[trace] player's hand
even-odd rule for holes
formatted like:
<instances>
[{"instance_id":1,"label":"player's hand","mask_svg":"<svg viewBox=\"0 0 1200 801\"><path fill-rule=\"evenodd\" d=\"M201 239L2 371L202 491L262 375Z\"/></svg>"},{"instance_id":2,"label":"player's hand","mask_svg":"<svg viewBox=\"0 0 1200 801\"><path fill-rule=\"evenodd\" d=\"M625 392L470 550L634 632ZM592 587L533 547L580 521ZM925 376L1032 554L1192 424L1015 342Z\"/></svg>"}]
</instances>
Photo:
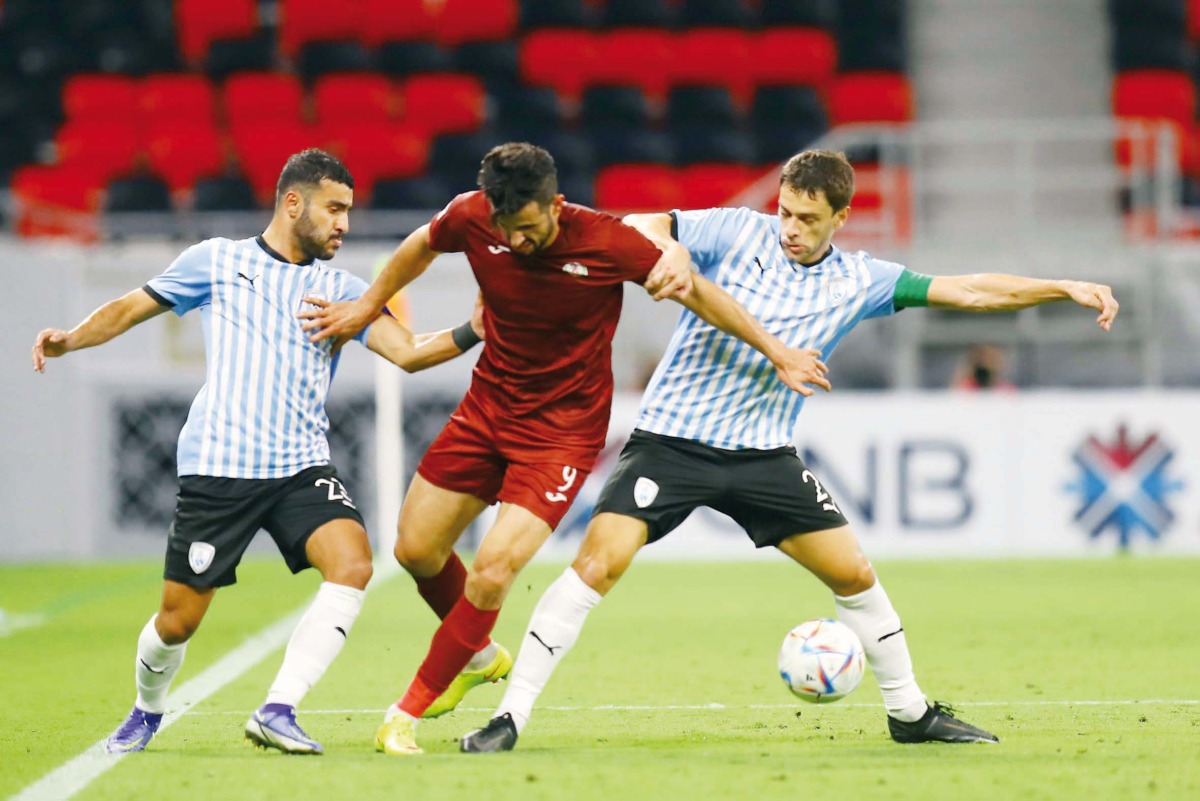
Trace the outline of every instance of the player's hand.
<instances>
[{"instance_id":1,"label":"player's hand","mask_svg":"<svg viewBox=\"0 0 1200 801\"><path fill-rule=\"evenodd\" d=\"M651 270L645 282L644 287L654 300L658 301L672 297L680 299L687 297L692 290L693 283L690 265L671 265L668 259L660 259Z\"/></svg>"},{"instance_id":2,"label":"player's hand","mask_svg":"<svg viewBox=\"0 0 1200 801\"><path fill-rule=\"evenodd\" d=\"M330 302L324 299L306 296L302 301L314 307L301 312L296 316L305 321L302 327L304 331L309 332L309 341L315 343L332 337L334 352L369 325L378 316L364 309L356 302L347 301L339 302Z\"/></svg>"},{"instance_id":3,"label":"player's hand","mask_svg":"<svg viewBox=\"0 0 1200 801\"><path fill-rule=\"evenodd\" d=\"M485 308L482 292L479 291L470 322L472 328L477 336L481 339L486 339L483 319Z\"/></svg>"},{"instance_id":4,"label":"player's hand","mask_svg":"<svg viewBox=\"0 0 1200 801\"><path fill-rule=\"evenodd\" d=\"M1118 313L1119 305L1114 296L1110 287L1106 285L1087 282L1071 281L1064 281L1064 287L1071 299L1080 305L1098 310L1100 313L1096 321L1103 330L1109 331Z\"/></svg>"},{"instance_id":5,"label":"player's hand","mask_svg":"<svg viewBox=\"0 0 1200 801\"><path fill-rule=\"evenodd\" d=\"M820 359L820 351L813 349L798 349L788 348L781 359L775 363L777 374L782 381L791 389L806 397L812 396L815 391L809 384L819 387L828 392L833 388L825 376L828 371L827 367Z\"/></svg>"},{"instance_id":6,"label":"player's hand","mask_svg":"<svg viewBox=\"0 0 1200 801\"><path fill-rule=\"evenodd\" d=\"M32 351L32 362L34 370L38 372L44 372L46 359L62 356L69 351L68 346L69 332L59 329L45 329L37 335Z\"/></svg>"}]
</instances>

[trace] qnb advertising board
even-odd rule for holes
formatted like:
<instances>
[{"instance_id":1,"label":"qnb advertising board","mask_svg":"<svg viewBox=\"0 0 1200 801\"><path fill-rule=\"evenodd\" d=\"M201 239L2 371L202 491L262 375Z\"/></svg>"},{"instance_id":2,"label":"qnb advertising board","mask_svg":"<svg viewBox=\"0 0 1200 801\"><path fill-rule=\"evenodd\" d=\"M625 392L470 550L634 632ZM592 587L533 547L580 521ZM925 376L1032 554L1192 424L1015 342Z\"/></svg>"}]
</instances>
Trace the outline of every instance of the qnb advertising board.
<instances>
[{"instance_id":1,"label":"qnb advertising board","mask_svg":"<svg viewBox=\"0 0 1200 801\"><path fill-rule=\"evenodd\" d=\"M1200 401L1197 393L1035 393L986 396L959 394L833 394L806 403L794 440L805 463L846 515L870 557L1073 556L1112 554L1124 549L1134 553L1200 554L1200 425L1194 420ZM752 556L754 549L740 529L725 515L701 508L669 537L647 549L644 556L719 558ZM608 445L572 510L555 535L556 545L573 550L584 530L599 492L636 420L637 397L617 398ZM814 492L816 487L806 484L795 491Z\"/></svg>"}]
</instances>

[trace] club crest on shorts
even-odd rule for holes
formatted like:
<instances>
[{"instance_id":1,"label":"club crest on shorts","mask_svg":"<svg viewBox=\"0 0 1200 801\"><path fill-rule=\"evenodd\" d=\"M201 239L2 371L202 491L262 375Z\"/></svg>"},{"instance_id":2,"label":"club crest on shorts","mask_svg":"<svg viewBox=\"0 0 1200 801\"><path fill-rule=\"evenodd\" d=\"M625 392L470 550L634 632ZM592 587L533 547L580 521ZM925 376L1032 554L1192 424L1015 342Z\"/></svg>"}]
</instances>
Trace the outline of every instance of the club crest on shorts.
<instances>
[{"instance_id":1,"label":"club crest on shorts","mask_svg":"<svg viewBox=\"0 0 1200 801\"><path fill-rule=\"evenodd\" d=\"M190 545L188 556L189 565L195 574L203 574L211 565L215 556L215 547L209 543L199 542L195 542Z\"/></svg>"},{"instance_id":2,"label":"club crest on shorts","mask_svg":"<svg viewBox=\"0 0 1200 801\"><path fill-rule=\"evenodd\" d=\"M659 491L659 485L654 481L645 477L639 477L636 481L634 487L634 501L638 508L645 508L652 504L656 498Z\"/></svg>"},{"instance_id":3,"label":"club crest on shorts","mask_svg":"<svg viewBox=\"0 0 1200 801\"><path fill-rule=\"evenodd\" d=\"M842 277L838 277L830 280L826 286L826 290L830 303L836 305L845 300L849 293L850 287L850 281Z\"/></svg>"}]
</instances>

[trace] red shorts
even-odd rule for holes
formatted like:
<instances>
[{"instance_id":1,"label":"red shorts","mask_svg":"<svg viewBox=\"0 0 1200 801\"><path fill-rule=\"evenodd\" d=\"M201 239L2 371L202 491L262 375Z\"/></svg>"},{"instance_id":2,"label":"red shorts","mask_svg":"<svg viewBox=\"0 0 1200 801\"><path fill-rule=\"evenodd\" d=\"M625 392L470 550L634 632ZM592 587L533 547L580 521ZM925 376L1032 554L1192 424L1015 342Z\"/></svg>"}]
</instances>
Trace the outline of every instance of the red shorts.
<instances>
[{"instance_id":1,"label":"red shorts","mask_svg":"<svg viewBox=\"0 0 1200 801\"><path fill-rule=\"evenodd\" d=\"M463 402L425 453L417 469L418 473L429 482L443 489L472 495L488 503L511 503L525 508L554 528L561 522L590 472L594 457L565 457L576 464L565 464L561 461L543 461L530 457L528 448L515 453L499 444L490 418L467 399Z\"/></svg>"}]
</instances>

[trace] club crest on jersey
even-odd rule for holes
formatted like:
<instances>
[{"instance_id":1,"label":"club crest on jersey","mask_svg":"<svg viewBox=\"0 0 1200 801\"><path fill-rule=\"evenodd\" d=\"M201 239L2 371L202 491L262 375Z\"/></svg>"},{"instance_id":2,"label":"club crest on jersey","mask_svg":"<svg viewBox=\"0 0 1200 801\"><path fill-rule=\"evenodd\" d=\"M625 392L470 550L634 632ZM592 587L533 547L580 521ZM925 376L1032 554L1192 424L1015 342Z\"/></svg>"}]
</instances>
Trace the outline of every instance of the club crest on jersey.
<instances>
[{"instance_id":1,"label":"club crest on jersey","mask_svg":"<svg viewBox=\"0 0 1200 801\"><path fill-rule=\"evenodd\" d=\"M646 477L640 477L635 481L634 492L634 501L638 508L645 508L652 504L656 498L660 488L656 482Z\"/></svg>"},{"instance_id":2,"label":"club crest on jersey","mask_svg":"<svg viewBox=\"0 0 1200 801\"><path fill-rule=\"evenodd\" d=\"M190 545L188 556L189 565L195 574L203 574L211 565L215 556L215 547L209 543L199 542L195 542Z\"/></svg>"},{"instance_id":3,"label":"club crest on jersey","mask_svg":"<svg viewBox=\"0 0 1200 801\"><path fill-rule=\"evenodd\" d=\"M562 267L563 271L573 275L581 277L588 276L589 273L587 267L577 262L569 262Z\"/></svg>"},{"instance_id":4,"label":"club crest on jersey","mask_svg":"<svg viewBox=\"0 0 1200 801\"><path fill-rule=\"evenodd\" d=\"M830 279L826 286L826 293L831 304L836 305L845 300L849 293L850 289L850 281L842 277Z\"/></svg>"},{"instance_id":5,"label":"club crest on jersey","mask_svg":"<svg viewBox=\"0 0 1200 801\"><path fill-rule=\"evenodd\" d=\"M306 297L322 301L327 301L328 299L323 294L316 292L308 292L303 296ZM300 310L304 310L312 308L318 308L316 305L302 300L300 304Z\"/></svg>"}]
</instances>

